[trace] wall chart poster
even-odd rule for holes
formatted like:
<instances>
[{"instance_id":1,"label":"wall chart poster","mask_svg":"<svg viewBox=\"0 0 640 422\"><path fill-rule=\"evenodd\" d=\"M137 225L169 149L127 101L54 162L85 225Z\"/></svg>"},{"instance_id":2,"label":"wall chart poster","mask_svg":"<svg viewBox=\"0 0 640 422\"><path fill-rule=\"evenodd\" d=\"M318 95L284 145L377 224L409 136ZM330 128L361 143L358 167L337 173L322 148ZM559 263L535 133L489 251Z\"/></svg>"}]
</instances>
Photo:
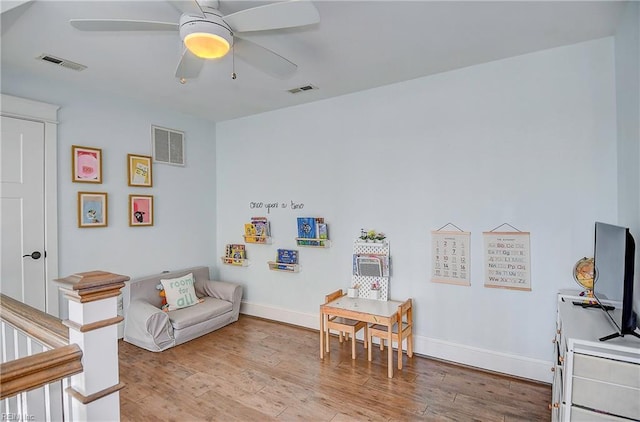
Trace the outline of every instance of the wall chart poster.
<instances>
[{"instance_id":1,"label":"wall chart poster","mask_svg":"<svg viewBox=\"0 0 640 422\"><path fill-rule=\"evenodd\" d=\"M485 287L514 289L518 290L531 291L530 268L530 233L526 232L484 232L485 264Z\"/></svg>"},{"instance_id":2,"label":"wall chart poster","mask_svg":"<svg viewBox=\"0 0 640 422\"><path fill-rule=\"evenodd\" d=\"M470 286L470 259L469 255L470 251L470 233L459 231L432 231L432 282Z\"/></svg>"}]
</instances>

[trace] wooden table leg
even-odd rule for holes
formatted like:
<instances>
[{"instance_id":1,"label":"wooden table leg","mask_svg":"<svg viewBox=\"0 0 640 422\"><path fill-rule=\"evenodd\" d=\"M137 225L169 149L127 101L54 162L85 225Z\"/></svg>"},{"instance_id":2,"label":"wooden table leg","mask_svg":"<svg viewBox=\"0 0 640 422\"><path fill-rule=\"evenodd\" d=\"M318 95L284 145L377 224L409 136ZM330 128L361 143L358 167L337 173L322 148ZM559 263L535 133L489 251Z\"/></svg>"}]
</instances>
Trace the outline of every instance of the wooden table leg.
<instances>
[{"instance_id":1,"label":"wooden table leg","mask_svg":"<svg viewBox=\"0 0 640 422\"><path fill-rule=\"evenodd\" d=\"M325 331L325 316L321 309L320 314L320 359L324 359L325 341L324 333Z\"/></svg>"},{"instance_id":2,"label":"wooden table leg","mask_svg":"<svg viewBox=\"0 0 640 422\"><path fill-rule=\"evenodd\" d=\"M388 376L389 378L393 378L393 358L392 337L392 333L393 321L390 321L387 331L387 337L388 345L387 349L388 359Z\"/></svg>"}]
</instances>

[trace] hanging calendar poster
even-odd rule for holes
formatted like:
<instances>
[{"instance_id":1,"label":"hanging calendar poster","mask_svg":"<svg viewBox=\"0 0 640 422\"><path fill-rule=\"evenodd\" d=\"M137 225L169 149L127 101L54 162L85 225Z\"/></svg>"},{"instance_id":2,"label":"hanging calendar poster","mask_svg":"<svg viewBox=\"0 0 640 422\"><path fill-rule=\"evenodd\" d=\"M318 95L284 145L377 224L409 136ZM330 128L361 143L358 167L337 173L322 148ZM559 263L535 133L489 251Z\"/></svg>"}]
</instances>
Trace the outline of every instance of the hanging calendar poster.
<instances>
[{"instance_id":1,"label":"hanging calendar poster","mask_svg":"<svg viewBox=\"0 0 640 422\"><path fill-rule=\"evenodd\" d=\"M469 256L470 250L470 233L459 231L432 231L432 282L470 286L470 260Z\"/></svg>"},{"instance_id":2,"label":"hanging calendar poster","mask_svg":"<svg viewBox=\"0 0 640 422\"><path fill-rule=\"evenodd\" d=\"M530 268L530 233L526 232L484 232L485 264L485 287L498 288L503 288L527 291L531 291Z\"/></svg>"}]
</instances>

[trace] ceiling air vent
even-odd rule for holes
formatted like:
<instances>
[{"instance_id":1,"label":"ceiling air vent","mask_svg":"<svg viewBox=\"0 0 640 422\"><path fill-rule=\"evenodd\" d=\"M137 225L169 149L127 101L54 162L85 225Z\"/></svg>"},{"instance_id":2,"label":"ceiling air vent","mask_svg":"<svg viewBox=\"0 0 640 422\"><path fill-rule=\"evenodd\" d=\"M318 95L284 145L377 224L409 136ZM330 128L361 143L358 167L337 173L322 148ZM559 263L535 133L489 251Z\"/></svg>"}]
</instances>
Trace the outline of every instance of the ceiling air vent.
<instances>
[{"instance_id":1,"label":"ceiling air vent","mask_svg":"<svg viewBox=\"0 0 640 422\"><path fill-rule=\"evenodd\" d=\"M306 91L315 90L319 89L318 88L318 87L311 85L306 85L304 86L299 87L291 89L290 89L287 91L293 94L294 94Z\"/></svg>"},{"instance_id":2,"label":"ceiling air vent","mask_svg":"<svg viewBox=\"0 0 640 422\"><path fill-rule=\"evenodd\" d=\"M43 54L39 56L38 55L37 59L57 65L70 69L78 71L86 70L87 66L68 60L46 54Z\"/></svg>"},{"instance_id":3,"label":"ceiling air vent","mask_svg":"<svg viewBox=\"0 0 640 422\"><path fill-rule=\"evenodd\" d=\"M156 126L152 126L152 142L154 162L183 166L185 165L184 146L184 133L176 130L164 128Z\"/></svg>"}]
</instances>

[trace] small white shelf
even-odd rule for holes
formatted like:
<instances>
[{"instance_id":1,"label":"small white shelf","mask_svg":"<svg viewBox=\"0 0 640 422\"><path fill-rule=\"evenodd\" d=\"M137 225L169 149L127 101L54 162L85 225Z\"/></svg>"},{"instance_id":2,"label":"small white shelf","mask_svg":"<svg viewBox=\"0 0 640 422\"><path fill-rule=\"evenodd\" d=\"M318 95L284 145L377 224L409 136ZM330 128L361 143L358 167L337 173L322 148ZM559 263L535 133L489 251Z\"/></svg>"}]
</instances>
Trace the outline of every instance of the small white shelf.
<instances>
[{"instance_id":1,"label":"small white shelf","mask_svg":"<svg viewBox=\"0 0 640 422\"><path fill-rule=\"evenodd\" d=\"M387 241L371 241L367 242L359 239L354 242L354 244L358 246L377 247L387 247L388 245Z\"/></svg>"},{"instance_id":2,"label":"small white shelf","mask_svg":"<svg viewBox=\"0 0 640 422\"><path fill-rule=\"evenodd\" d=\"M296 273L300 271L300 267L299 264L290 264L271 261L268 261L268 263L269 269L273 271L292 272Z\"/></svg>"},{"instance_id":3,"label":"small white shelf","mask_svg":"<svg viewBox=\"0 0 640 422\"><path fill-rule=\"evenodd\" d=\"M229 257L221 257L221 260L223 264L233 266L245 267L249 266L249 260L247 259L241 259Z\"/></svg>"},{"instance_id":4,"label":"small white shelf","mask_svg":"<svg viewBox=\"0 0 640 422\"><path fill-rule=\"evenodd\" d=\"M272 244L272 238L269 236L257 236L244 235L244 236L245 243L256 244Z\"/></svg>"},{"instance_id":5,"label":"small white shelf","mask_svg":"<svg viewBox=\"0 0 640 422\"><path fill-rule=\"evenodd\" d=\"M332 242L328 239L312 238L303 238L297 237L296 240L297 246L303 247L318 248L329 248Z\"/></svg>"}]
</instances>

